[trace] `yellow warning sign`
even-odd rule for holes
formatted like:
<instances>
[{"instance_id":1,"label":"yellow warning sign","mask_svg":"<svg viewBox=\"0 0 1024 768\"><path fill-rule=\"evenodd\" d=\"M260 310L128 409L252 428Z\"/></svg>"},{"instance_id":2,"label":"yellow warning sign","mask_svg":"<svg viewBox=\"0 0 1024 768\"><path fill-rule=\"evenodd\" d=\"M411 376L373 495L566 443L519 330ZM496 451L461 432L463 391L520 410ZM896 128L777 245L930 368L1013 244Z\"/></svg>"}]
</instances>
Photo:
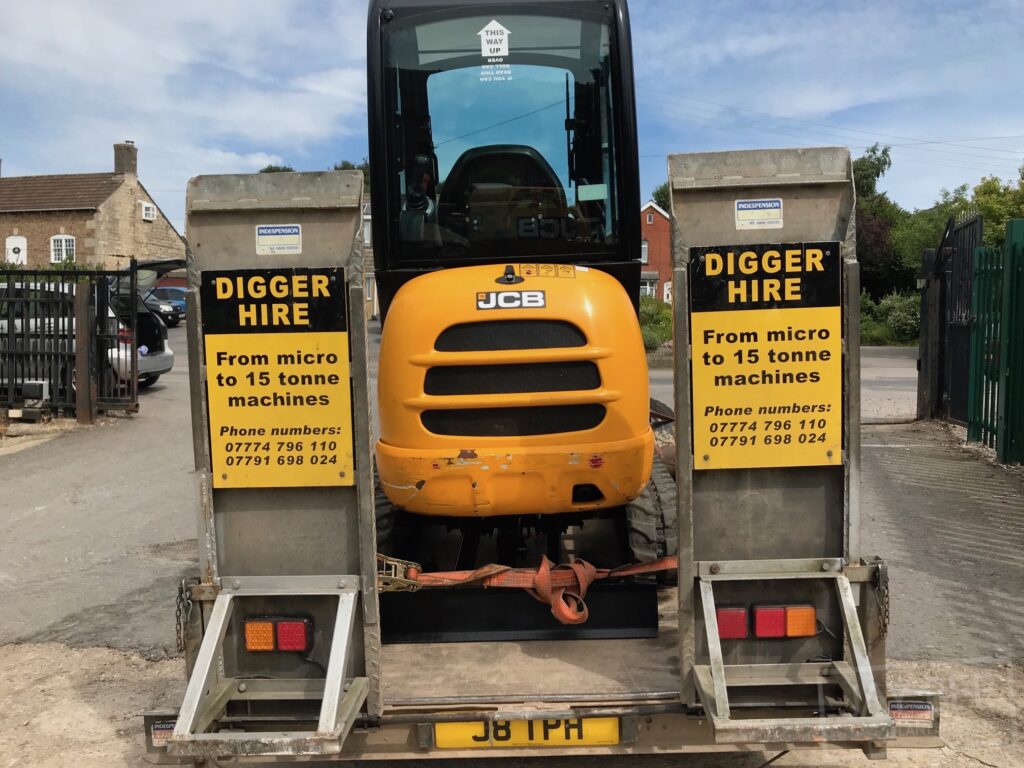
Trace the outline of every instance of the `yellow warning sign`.
<instances>
[{"instance_id":1,"label":"yellow warning sign","mask_svg":"<svg viewBox=\"0 0 1024 768\"><path fill-rule=\"evenodd\" d=\"M523 277L571 278L575 278L576 274L576 269L575 265L558 264L519 264L517 267L518 274Z\"/></svg>"},{"instance_id":2,"label":"yellow warning sign","mask_svg":"<svg viewBox=\"0 0 1024 768\"><path fill-rule=\"evenodd\" d=\"M213 485L217 488L334 486L354 484L349 350L344 292L344 275L341 269L283 269L204 273L201 291Z\"/></svg>"},{"instance_id":3,"label":"yellow warning sign","mask_svg":"<svg viewBox=\"0 0 1024 768\"><path fill-rule=\"evenodd\" d=\"M841 264L838 242L691 249L692 404L694 468L700 470L842 464L842 318L840 286Z\"/></svg>"}]
</instances>

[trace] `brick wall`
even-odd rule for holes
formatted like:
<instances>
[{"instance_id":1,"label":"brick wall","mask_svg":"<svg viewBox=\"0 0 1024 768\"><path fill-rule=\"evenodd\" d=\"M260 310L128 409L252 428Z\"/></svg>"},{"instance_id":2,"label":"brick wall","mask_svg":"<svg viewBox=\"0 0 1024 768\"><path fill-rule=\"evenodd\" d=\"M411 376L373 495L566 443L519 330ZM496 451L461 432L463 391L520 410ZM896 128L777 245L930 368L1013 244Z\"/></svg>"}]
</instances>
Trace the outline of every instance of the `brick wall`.
<instances>
[{"instance_id":1,"label":"brick wall","mask_svg":"<svg viewBox=\"0 0 1024 768\"><path fill-rule=\"evenodd\" d=\"M671 231L669 219L652 207L641 211L641 237L648 242L648 263L641 265L641 273L657 273L657 283L655 297L661 300L665 300L665 283L671 281L672 277L671 242ZM648 223L649 213L653 221Z\"/></svg>"},{"instance_id":2,"label":"brick wall","mask_svg":"<svg viewBox=\"0 0 1024 768\"><path fill-rule=\"evenodd\" d=\"M75 236L75 261L81 263L93 263L97 261L96 252L95 226L90 212L86 211L66 212L5 213L0 215L0 248L4 248L9 235L20 235L26 237L27 265L31 267L40 267L51 264L51 237L58 234ZM0 251L1 260L5 251Z\"/></svg>"}]
</instances>

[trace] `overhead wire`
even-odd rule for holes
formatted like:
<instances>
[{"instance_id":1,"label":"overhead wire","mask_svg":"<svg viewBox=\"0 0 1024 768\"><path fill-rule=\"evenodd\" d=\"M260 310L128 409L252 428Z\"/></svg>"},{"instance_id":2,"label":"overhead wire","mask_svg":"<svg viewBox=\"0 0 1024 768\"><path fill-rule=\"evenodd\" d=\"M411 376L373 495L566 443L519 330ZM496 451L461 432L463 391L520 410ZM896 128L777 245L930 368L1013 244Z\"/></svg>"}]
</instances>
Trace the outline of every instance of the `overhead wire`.
<instances>
[{"instance_id":1,"label":"overhead wire","mask_svg":"<svg viewBox=\"0 0 1024 768\"><path fill-rule=\"evenodd\" d=\"M663 94L663 98L695 102L733 111L753 114L777 120L813 126L817 128L824 128L832 132L838 131L866 136L896 139L910 143L895 146L911 146L923 144L937 144L951 146L958 149L975 149L985 153L1000 152L1009 154L1018 159L1023 155L1021 151L992 147L976 147L947 140L921 138L888 133L875 130L867 130L842 126L836 124L791 117L722 103L694 97L668 93L649 88L640 88ZM978 141L1022 138L1024 135L1013 135L1002 137L979 137L963 141ZM996 160L992 155L979 155L975 153L953 152L949 150L935 150L970 157L985 157Z\"/></svg>"},{"instance_id":2,"label":"overhead wire","mask_svg":"<svg viewBox=\"0 0 1024 768\"><path fill-rule=\"evenodd\" d=\"M668 100L662 100L673 114L687 120L719 130L760 135L764 131L785 136L801 141L813 140L820 141L823 135L833 141L837 139L854 148L867 149L871 144L864 144L865 138L846 136L830 130L809 129L770 122L763 119L752 120L747 118L739 120L732 116L698 106L681 104ZM971 154L960 158L959 153L913 147L897 147L896 151L902 160L959 169L994 173L1005 173L1011 170L1008 166L1017 159L997 157L982 158ZM877 140L876 136L867 135Z\"/></svg>"}]
</instances>

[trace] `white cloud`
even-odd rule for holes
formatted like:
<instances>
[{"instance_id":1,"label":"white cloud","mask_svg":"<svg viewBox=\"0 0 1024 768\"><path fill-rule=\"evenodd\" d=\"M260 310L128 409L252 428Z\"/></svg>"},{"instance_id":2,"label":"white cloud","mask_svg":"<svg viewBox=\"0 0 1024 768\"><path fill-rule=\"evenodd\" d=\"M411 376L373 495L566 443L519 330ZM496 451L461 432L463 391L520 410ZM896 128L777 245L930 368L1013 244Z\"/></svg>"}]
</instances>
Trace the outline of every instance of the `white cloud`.
<instances>
[{"instance_id":1,"label":"white cloud","mask_svg":"<svg viewBox=\"0 0 1024 768\"><path fill-rule=\"evenodd\" d=\"M182 221L185 181L198 173L253 171L270 162L320 162L309 157L314 145L365 135L364 6L363 2L310 2L303 0L196 0L143 4L118 0L93 3L63 0L36 3L6 0L3 12L5 28L19 33L6 35L0 50L0 107L19 116L16 126L6 122L0 153L5 157L5 174L94 171L112 167L111 143L130 137L140 148L140 177L177 225Z\"/></svg>"},{"instance_id":2,"label":"white cloud","mask_svg":"<svg viewBox=\"0 0 1024 768\"><path fill-rule=\"evenodd\" d=\"M984 143L978 149L938 143L903 146L915 139L953 139L1024 134L1024 103L1019 98L1024 77L1024 52L1019 39L1021 0L968 3L897 3L875 0L842 5L826 0L768 4L740 2L705 3L650 0L632 3L640 123L645 155L708 149L835 144L849 145L856 155L871 143L893 144L894 165L881 184L902 204L910 207L930 205L941 188L977 180L985 173L1014 177L1022 159L1020 138ZM664 177L663 164L653 158L644 162L646 192Z\"/></svg>"},{"instance_id":3,"label":"white cloud","mask_svg":"<svg viewBox=\"0 0 1024 768\"><path fill-rule=\"evenodd\" d=\"M270 161L323 169L342 157L359 160L365 151L365 1L359 0L183 0L167 3L0 0L6 35L0 49L0 109L6 117L0 143L4 174L94 171L112 167L111 143L131 137L139 144L141 178L176 224L182 222L185 181L198 173L254 171ZM1024 133L1024 105L1020 98L1024 59L1018 25L1024 2L896 3L879 0L843 5L827 0L804 0L783 4L633 0L632 11L645 192L664 177L664 156L670 152L741 147L847 143L855 150L872 142L908 143L895 137L952 139ZM905 206L929 205L940 187L978 179L985 172L1014 176L1024 139L1011 139L971 149L938 144L894 148L895 165L882 183Z\"/></svg>"}]
</instances>

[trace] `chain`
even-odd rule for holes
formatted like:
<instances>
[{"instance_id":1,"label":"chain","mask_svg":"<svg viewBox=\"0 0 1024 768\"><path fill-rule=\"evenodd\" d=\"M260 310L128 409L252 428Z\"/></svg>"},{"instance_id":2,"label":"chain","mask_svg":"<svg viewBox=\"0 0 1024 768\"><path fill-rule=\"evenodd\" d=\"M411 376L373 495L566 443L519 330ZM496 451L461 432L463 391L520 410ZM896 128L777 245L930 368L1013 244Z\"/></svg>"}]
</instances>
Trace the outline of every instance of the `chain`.
<instances>
[{"instance_id":1,"label":"chain","mask_svg":"<svg viewBox=\"0 0 1024 768\"><path fill-rule=\"evenodd\" d=\"M188 585L188 579L183 579L178 588L176 599L175 619L176 623L176 645L178 652L185 652L184 625L190 621L193 604L191 600L191 591Z\"/></svg>"},{"instance_id":2,"label":"chain","mask_svg":"<svg viewBox=\"0 0 1024 768\"><path fill-rule=\"evenodd\" d=\"M874 593L879 608L880 620L880 634L884 639L888 633L890 618L890 602L889 579L887 567L884 563L878 563Z\"/></svg>"}]
</instances>

